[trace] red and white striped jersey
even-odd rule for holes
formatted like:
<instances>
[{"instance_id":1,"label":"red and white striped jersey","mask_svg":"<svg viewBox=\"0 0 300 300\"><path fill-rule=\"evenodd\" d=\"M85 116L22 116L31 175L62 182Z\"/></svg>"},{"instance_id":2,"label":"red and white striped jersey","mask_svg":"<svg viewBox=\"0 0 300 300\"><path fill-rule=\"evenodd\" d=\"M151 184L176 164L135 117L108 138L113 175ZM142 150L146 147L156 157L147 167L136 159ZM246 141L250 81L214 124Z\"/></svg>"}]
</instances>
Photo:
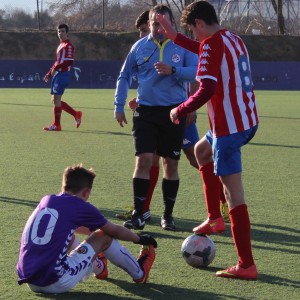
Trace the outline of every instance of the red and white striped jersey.
<instances>
[{"instance_id":1,"label":"red and white striped jersey","mask_svg":"<svg viewBox=\"0 0 300 300\"><path fill-rule=\"evenodd\" d=\"M70 41L71 40L65 40L60 43L57 49L56 54L56 59L54 64L51 69L59 72L63 72L70 71L74 61L74 47Z\"/></svg>"},{"instance_id":2,"label":"red and white striped jersey","mask_svg":"<svg viewBox=\"0 0 300 300\"><path fill-rule=\"evenodd\" d=\"M206 39L200 44L199 52L199 61L197 75L197 80L206 79L211 79L216 81L216 92L207 103L210 126L215 137L227 135L246 130L253 127L258 124L258 118L256 105L256 101L254 93L249 61L249 56L246 48L240 37L224 29L219 31L212 36Z\"/></svg>"}]
</instances>

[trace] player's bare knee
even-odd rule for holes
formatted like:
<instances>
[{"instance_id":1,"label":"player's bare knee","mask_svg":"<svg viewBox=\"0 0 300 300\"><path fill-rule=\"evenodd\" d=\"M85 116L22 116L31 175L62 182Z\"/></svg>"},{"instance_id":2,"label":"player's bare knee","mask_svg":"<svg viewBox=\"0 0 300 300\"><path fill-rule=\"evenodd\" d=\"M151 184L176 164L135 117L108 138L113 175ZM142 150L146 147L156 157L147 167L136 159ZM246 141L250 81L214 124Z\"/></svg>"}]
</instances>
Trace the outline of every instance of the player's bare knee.
<instances>
[{"instance_id":1,"label":"player's bare knee","mask_svg":"<svg viewBox=\"0 0 300 300\"><path fill-rule=\"evenodd\" d=\"M149 172L152 165L153 157L154 156L147 156L143 155L141 156L137 156L136 158L135 169L139 172Z\"/></svg>"},{"instance_id":2,"label":"player's bare knee","mask_svg":"<svg viewBox=\"0 0 300 300\"><path fill-rule=\"evenodd\" d=\"M101 230L97 230L91 234L86 240L93 248L97 254L98 253L104 251L111 245L113 239L112 238L112 237L106 234Z\"/></svg>"}]
</instances>

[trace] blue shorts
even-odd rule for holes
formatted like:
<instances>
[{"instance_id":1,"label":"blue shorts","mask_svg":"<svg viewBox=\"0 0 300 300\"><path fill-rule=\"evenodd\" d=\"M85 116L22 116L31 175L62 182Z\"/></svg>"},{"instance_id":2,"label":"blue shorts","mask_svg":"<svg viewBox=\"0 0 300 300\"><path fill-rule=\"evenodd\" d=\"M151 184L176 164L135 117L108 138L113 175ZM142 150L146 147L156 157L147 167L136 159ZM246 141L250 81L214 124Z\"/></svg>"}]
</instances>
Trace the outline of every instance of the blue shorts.
<instances>
[{"instance_id":1,"label":"blue shorts","mask_svg":"<svg viewBox=\"0 0 300 300\"><path fill-rule=\"evenodd\" d=\"M212 146L214 165L214 171L215 175L220 176L224 176L242 172L241 147L249 142L254 136L257 130L258 124L252 128L239 133L231 134L227 136L223 136L216 138L212 138L212 132L208 131L206 135L206 139Z\"/></svg>"},{"instance_id":2,"label":"blue shorts","mask_svg":"<svg viewBox=\"0 0 300 300\"><path fill-rule=\"evenodd\" d=\"M53 76L51 86L51 95L63 95L65 88L69 85L70 81L71 73L69 72L58 72Z\"/></svg>"},{"instance_id":3,"label":"blue shorts","mask_svg":"<svg viewBox=\"0 0 300 300\"><path fill-rule=\"evenodd\" d=\"M196 123L194 122L192 122L189 126L185 128L183 142L182 149L186 149L190 147L195 145L199 140L198 129L197 131Z\"/></svg>"}]
</instances>

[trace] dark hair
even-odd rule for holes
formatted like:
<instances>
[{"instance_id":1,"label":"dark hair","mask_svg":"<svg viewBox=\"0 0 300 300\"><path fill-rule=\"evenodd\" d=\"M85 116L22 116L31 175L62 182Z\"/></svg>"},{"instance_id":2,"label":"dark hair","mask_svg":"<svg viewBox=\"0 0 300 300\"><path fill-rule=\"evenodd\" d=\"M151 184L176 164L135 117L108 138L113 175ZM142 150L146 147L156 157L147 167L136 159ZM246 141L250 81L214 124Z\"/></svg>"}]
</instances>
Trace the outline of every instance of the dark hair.
<instances>
[{"instance_id":1,"label":"dark hair","mask_svg":"<svg viewBox=\"0 0 300 300\"><path fill-rule=\"evenodd\" d=\"M135 26L138 30L139 28L142 24L147 24L149 19L149 10L146 10L148 11L144 11L142 14L141 13L138 17L135 22Z\"/></svg>"},{"instance_id":2,"label":"dark hair","mask_svg":"<svg viewBox=\"0 0 300 300\"><path fill-rule=\"evenodd\" d=\"M78 165L70 166L66 168L65 169L63 174L62 187L62 191L69 191L75 194L81 191L82 189L87 188L92 188L93 182L93 181L96 176L96 175L92 168L88 170L83 167L81 163Z\"/></svg>"},{"instance_id":3,"label":"dark hair","mask_svg":"<svg viewBox=\"0 0 300 300\"><path fill-rule=\"evenodd\" d=\"M69 32L69 28L68 25L67 25L63 23L64 24L60 24L57 26L57 30L60 29L65 28L67 33Z\"/></svg>"},{"instance_id":4,"label":"dark hair","mask_svg":"<svg viewBox=\"0 0 300 300\"><path fill-rule=\"evenodd\" d=\"M200 19L204 21L207 25L219 24L218 18L216 12L214 8L211 4L206 1L196 1L186 6L182 13L181 20L181 25L184 26L191 25L195 26L196 24L195 19Z\"/></svg>"},{"instance_id":5,"label":"dark hair","mask_svg":"<svg viewBox=\"0 0 300 300\"><path fill-rule=\"evenodd\" d=\"M150 18L150 16L155 13L165 14L169 14L170 20L173 24L175 21L173 14L171 10L168 6L164 5L157 5L155 6L154 7L150 9L149 16L149 20Z\"/></svg>"}]
</instances>

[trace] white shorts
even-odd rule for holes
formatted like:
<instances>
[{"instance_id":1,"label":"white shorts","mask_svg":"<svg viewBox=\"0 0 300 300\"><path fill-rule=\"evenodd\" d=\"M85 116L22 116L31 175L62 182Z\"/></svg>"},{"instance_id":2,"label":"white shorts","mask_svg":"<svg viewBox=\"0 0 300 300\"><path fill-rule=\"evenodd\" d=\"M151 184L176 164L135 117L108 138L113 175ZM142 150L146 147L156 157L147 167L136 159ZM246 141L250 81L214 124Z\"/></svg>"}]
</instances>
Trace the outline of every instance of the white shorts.
<instances>
[{"instance_id":1,"label":"white shorts","mask_svg":"<svg viewBox=\"0 0 300 300\"><path fill-rule=\"evenodd\" d=\"M37 286L32 284L28 284L29 288L34 292L47 293L63 293L68 291L76 286L80 281L84 281L88 279L92 272L92 260L95 254L93 247L89 243L84 242L79 245L68 255L66 261L63 263L67 263L70 269L56 282L50 285L43 287Z\"/></svg>"}]
</instances>

